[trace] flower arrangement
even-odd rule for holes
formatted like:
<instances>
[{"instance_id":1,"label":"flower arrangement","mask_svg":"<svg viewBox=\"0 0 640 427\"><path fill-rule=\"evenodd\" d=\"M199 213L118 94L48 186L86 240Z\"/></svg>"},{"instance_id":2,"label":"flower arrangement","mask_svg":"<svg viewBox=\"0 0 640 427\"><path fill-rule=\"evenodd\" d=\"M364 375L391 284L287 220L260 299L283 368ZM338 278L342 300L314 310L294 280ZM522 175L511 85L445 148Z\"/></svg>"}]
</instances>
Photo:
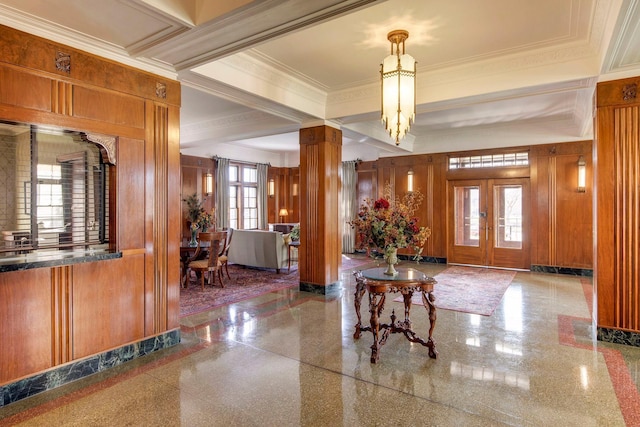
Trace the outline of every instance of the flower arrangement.
<instances>
[{"instance_id":1,"label":"flower arrangement","mask_svg":"<svg viewBox=\"0 0 640 427\"><path fill-rule=\"evenodd\" d=\"M205 212L203 208L196 221L201 230L205 231L211 227L213 223L214 212L213 208L210 213Z\"/></svg>"},{"instance_id":2,"label":"flower arrangement","mask_svg":"<svg viewBox=\"0 0 640 427\"><path fill-rule=\"evenodd\" d=\"M298 224L296 224L292 229L290 232L289 237L292 239L290 240L296 241L300 239L300 225Z\"/></svg>"},{"instance_id":3,"label":"flower arrangement","mask_svg":"<svg viewBox=\"0 0 640 427\"><path fill-rule=\"evenodd\" d=\"M188 196L183 199L187 206L187 218L192 224L197 223L197 220L200 214L204 209L201 202L195 193Z\"/></svg>"},{"instance_id":4,"label":"flower arrangement","mask_svg":"<svg viewBox=\"0 0 640 427\"><path fill-rule=\"evenodd\" d=\"M213 225L214 212L213 208L210 213L206 212L201 202L195 193L183 199L187 206L187 219L191 222L190 227L192 231L200 229L204 231Z\"/></svg>"},{"instance_id":5,"label":"flower arrangement","mask_svg":"<svg viewBox=\"0 0 640 427\"><path fill-rule=\"evenodd\" d=\"M384 189L382 197L376 200L366 199L364 204L360 208L356 218L349 222L356 230L359 237L359 249L369 249L376 248L384 252L385 258L390 256L393 250L409 247L415 252L416 261L422 252L423 246L426 240L431 234L430 228L418 225L418 218L414 215L424 197L420 191L407 192L401 199L393 197L391 185L387 184Z\"/></svg>"}]
</instances>

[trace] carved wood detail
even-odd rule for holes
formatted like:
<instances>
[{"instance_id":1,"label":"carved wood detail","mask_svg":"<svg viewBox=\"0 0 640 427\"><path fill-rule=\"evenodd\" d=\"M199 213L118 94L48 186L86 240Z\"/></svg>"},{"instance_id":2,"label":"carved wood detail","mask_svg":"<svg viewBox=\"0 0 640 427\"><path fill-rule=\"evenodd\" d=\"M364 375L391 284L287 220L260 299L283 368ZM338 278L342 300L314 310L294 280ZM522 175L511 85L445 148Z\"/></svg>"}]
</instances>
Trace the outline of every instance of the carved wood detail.
<instances>
[{"instance_id":1,"label":"carved wood detail","mask_svg":"<svg viewBox=\"0 0 640 427\"><path fill-rule=\"evenodd\" d=\"M631 84L625 85L622 90L623 98L626 101L634 99L636 99L637 95L637 84L633 83Z\"/></svg>"},{"instance_id":2,"label":"carved wood detail","mask_svg":"<svg viewBox=\"0 0 640 427\"><path fill-rule=\"evenodd\" d=\"M56 70L70 74L71 68L71 55L57 50L55 61Z\"/></svg>"},{"instance_id":3,"label":"carved wood detail","mask_svg":"<svg viewBox=\"0 0 640 427\"><path fill-rule=\"evenodd\" d=\"M84 135L87 140L98 145L103 158L104 163L105 162L116 166L116 137L112 136L98 134L92 133L85 133Z\"/></svg>"}]
</instances>

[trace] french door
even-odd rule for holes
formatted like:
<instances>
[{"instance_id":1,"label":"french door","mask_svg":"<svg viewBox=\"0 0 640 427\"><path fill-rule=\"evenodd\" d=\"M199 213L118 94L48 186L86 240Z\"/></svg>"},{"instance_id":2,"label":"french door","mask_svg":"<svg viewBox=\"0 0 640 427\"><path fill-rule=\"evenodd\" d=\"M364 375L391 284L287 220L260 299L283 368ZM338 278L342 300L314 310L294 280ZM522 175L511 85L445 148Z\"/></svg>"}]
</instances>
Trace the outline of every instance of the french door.
<instances>
[{"instance_id":1,"label":"french door","mask_svg":"<svg viewBox=\"0 0 640 427\"><path fill-rule=\"evenodd\" d=\"M471 180L449 181L448 192L448 262L452 263L509 268L530 269L528 229L529 193L529 179L486 179L484 180Z\"/></svg>"}]
</instances>

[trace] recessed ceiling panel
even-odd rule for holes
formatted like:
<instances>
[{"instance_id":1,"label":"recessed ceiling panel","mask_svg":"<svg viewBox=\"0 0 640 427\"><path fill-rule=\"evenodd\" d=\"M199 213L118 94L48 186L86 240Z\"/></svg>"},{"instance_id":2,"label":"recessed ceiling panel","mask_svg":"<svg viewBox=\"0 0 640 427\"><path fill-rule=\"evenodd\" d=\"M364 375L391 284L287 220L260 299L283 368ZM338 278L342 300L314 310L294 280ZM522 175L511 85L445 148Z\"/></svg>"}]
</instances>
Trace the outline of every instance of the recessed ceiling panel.
<instances>
[{"instance_id":1,"label":"recessed ceiling panel","mask_svg":"<svg viewBox=\"0 0 640 427\"><path fill-rule=\"evenodd\" d=\"M485 0L463 1L440 0L418 1L388 0L367 8L357 13L344 16L263 44L255 48L278 63L285 64L311 79L330 89L339 89L377 79L381 60L390 53L390 45L386 37L389 31L397 29L409 30L410 35L405 48L418 62L418 69L428 69L484 59L585 39L589 36L593 0Z\"/></svg>"},{"instance_id":2,"label":"recessed ceiling panel","mask_svg":"<svg viewBox=\"0 0 640 427\"><path fill-rule=\"evenodd\" d=\"M135 44L165 30L171 26L167 20L161 19L160 15L145 10L141 7L133 7L126 2L118 1L97 1L77 0L52 1L48 0L3 0L2 4L14 8L23 13L35 16L57 25L125 49L130 46Z\"/></svg>"}]
</instances>

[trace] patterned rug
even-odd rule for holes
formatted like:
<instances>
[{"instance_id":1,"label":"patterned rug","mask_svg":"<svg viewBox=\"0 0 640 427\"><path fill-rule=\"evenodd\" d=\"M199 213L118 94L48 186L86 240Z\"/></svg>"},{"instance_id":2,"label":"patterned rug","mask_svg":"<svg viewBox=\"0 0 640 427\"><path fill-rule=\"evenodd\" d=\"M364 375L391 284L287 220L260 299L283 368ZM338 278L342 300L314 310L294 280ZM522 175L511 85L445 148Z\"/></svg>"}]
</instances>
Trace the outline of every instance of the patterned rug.
<instances>
[{"instance_id":1,"label":"patterned rug","mask_svg":"<svg viewBox=\"0 0 640 427\"><path fill-rule=\"evenodd\" d=\"M291 273L285 267L279 274L271 269L263 269L246 267L230 264L229 269L230 279L225 276L223 281L226 286L222 289L216 279L216 286L205 285L205 290L203 291L199 280L192 276L188 287L180 290L180 316L183 317L255 297L271 292L300 285L299 284L298 266L295 262L291 267ZM364 255L342 255L342 270L352 270L372 261Z\"/></svg>"},{"instance_id":2,"label":"patterned rug","mask_svg":"<svg viewBox=\"0 0 640 427\"><path fill-rule=\"evenodd\" d=\"M225 287L221 288L217 279L214 287L206 284L204 292L199 281L193 275L188 287L180 290L180 317L187 316L228 304L235 303L267 293L299 285L299 277L297 268L292 267L290 274L286 269L283 269L277 274L275 270L252 268L229 264L230 279L225 276L223 282Z\"/></svg>"},{"instance_id":3,"label":"patterned rug","mask_svg":"<svg viewBox=\"0 0 640 427\"><path fill-rule=\"evenodd\" d=\"M437 308L482 315L489 316L494 312L515 275L516 271L485 268L458 266L451 266L433 277L438 281L432 294L436 297L435 304ZM412 304L422 305L421 293L412 296ZM396 302L402 302L402 296L392 300Z\"/></svg>"}]
</instances>

